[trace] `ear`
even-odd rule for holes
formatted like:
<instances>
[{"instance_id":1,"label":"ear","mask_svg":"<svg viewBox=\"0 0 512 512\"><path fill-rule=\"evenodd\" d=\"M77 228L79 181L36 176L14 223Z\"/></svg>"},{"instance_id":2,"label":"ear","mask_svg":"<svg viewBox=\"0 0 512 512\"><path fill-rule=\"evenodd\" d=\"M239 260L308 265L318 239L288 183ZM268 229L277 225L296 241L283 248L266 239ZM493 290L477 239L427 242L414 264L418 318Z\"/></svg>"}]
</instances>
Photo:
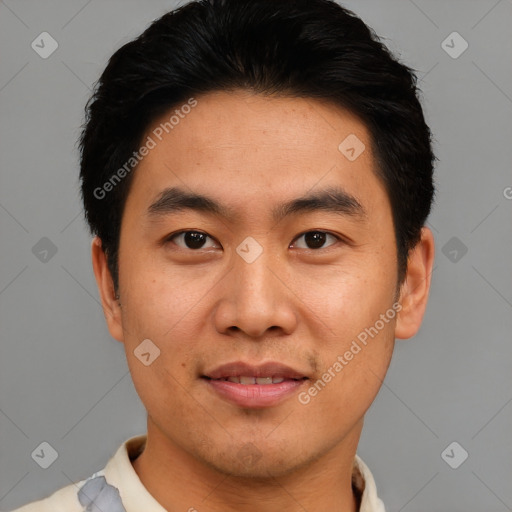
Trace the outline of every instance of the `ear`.
<instances>
[{"instance_id":1,"label":"ear","mask_svg":"<svg viewBox=\"0 0 512 512\"><path fill-rule=\"evenodd\" d=\"M101 300L104 313L109 331L112 337L121 342L125 341L122 328L121 307L118 301L115 297L114 284L107 263L107 259L102 247L102 241L97 235L93 240L91 246L92 260L93 268Z\"/></svg>"},{"instance_id":2,"label":"ear","mask_svg":"<svg viewBox=\"0 0 512 512\"><path fill-rule=\"evenodd\" d=\"M431 276L434 259L435 247L433 234L429 228L423 227L421 233L421 238L417 245L411 250L408 259L408 265L405 279L400 290L400 303L402 308L398 314L395 330L395 337L401 339L406 339L415 335L419 329L424 315L428 299L431 281Z\"/></svg>"}]
</instances>

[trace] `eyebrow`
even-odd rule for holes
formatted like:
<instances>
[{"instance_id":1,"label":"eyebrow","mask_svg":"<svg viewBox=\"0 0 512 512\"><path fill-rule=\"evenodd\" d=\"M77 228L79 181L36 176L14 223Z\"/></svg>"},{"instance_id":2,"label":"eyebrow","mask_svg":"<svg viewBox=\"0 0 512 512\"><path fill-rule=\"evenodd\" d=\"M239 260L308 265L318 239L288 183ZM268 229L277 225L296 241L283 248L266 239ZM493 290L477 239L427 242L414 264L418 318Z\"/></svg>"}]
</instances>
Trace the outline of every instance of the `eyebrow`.
<instances>
[{"instance_id":1,"label":"eyebrow","mask_svg":"<svg viewBox=\"0 0 512 512\"><path fill-rule=\"evenodd\" d=\"M356 198L339 187L328 187L328 188L309 193L303 196L275 206L272 211L273 221L278 222L288 216L296 214L303 214L316 211L324 211L351 217L361 221L367 218L367 211ZM214 215L228 219L235 219L239 217L232 208L223 205L214 199L201 194L188 192L178 187L165 188L154 202L147 208L147 216L150 221L155 221L171 214L186 210L191 210Z\"/></svg>"}]
</instances>

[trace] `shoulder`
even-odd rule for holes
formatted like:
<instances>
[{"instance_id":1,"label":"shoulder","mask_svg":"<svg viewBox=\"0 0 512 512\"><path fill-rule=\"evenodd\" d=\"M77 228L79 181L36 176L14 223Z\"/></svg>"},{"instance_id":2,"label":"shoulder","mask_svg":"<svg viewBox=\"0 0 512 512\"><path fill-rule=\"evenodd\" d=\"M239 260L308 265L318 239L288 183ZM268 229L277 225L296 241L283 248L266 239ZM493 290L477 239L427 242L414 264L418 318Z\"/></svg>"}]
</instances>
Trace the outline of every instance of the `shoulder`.
<instances>
[{"instance_id":1,"label":"shoulder","mask_svg":"<svg viewBox=\"0 0 512 512\"><path fill-rule=\"evenodd\" d=\"M30 503L10 512L82 512L86 510L100 510L104 512L126 512L123 501L126 497L128 503L148 494L140 482L130 462L130 458L135 458L143 450L146 436L137 436L126 441L121 445L105 467L84 480L71 484L58 490L51 495L43 499ZM146 497L146 501L151 498Z\"/></svg>"},{"instance_id":2,"label":"shoulder","mask_svg":"<svg viewBox=\"0 0 512 512\"><path fill-rule=\"evenodd\" d=\"M17 509L11 512L83 512L83 507L78 498L78 490L86 481L85 479L81 482L71 484L58 490L46 498L32 502Z\"/></svg>"},{"instance_id":3,"label":"shoulder","mask_svg":"<svg viewBox=\"0 0 512 512\"><path fill-rule=\"evenodd\" d=\"M48 497L28 504L10 512L83 512L85 506L87 511L92 506L96 506L95 510L100 510L104 512L125 512L118 489L107 482L104 473L103 469L88 478L79 482L71 484L58 490Z\"/></svg>"}]
</instances>

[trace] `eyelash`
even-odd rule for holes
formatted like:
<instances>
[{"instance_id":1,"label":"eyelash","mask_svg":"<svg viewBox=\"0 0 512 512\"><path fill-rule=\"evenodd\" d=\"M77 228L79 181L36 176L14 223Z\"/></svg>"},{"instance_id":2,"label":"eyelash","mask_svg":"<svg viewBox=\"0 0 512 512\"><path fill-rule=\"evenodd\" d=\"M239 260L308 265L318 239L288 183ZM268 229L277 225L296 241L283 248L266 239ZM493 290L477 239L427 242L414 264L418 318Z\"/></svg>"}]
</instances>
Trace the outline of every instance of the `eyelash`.
<instances>
[{"instance_id":1,"label":"eyelash","mask_svg":"<svg viewBox=\"0 0 512 512\"><path fill-rule=\"evenodd\" d=\"M174 238L189 233L196 233L204 235L213 240L216 240L206 233L201 231L195 230L184 230L172 234L167 237L164 241L165 244L172 242ZM345 242L341 237L332 233L328 231L318 230L309 230L298 235L294 240L296 240L310 233L318 233L332 236L338 242ZM317 248L313 249L307 248L305 250L315 251L319 251L323 249L327 249L335 244L335 243L325 247ZM195 249L185 248L177 246L184 250L189 250L193 252L199 252L204 248Z\"/></svg>"}]
</instances>

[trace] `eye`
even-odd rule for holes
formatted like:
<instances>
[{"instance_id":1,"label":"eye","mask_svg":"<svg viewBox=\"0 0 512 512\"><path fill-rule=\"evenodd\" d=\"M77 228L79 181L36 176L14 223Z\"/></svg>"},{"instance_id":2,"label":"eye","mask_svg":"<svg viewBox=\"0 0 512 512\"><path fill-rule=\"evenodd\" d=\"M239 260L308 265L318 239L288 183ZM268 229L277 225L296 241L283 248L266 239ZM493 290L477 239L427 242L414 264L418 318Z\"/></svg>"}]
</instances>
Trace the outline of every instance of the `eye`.
<instances>
[{"instance_id":1,"label":"eye","mask_svg":"<svg viewBox=\"0 0 512 512\"><path fill-rule=\"evenodd\" d=\"M199 249L209 248L213 246L204 246L207 239L213 240L210 236L203 232L190 230L191 231L183 231L172 235L167 238L166 242L174 241L172 242L184 249L198 250Z\"/></svg>"},{"instance_id":2,"label":"eye","mask_svg":"<svg viewBox=\"0 0 512 512\"><path fill-rule=\"evenodd\" d=\"M306 245L298 248L309 249L321 249L325 243L327 237L332 237L335 241L334 243L341 240L340 238L330 233L322 231L309 231L299 236L296 240L303 238Z\"/></svg>"}]
</instances>

